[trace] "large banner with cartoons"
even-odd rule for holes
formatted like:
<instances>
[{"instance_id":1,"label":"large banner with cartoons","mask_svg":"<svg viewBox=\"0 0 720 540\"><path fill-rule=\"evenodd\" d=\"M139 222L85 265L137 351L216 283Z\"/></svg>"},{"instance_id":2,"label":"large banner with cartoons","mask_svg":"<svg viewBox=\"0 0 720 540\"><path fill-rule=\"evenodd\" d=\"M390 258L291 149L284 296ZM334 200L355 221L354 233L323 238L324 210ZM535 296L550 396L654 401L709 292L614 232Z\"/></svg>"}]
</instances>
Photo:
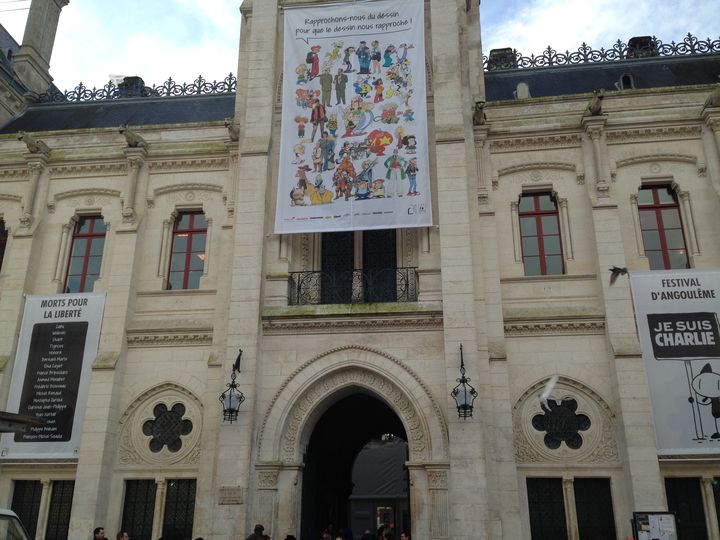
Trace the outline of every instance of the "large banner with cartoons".
<instances>
[{"instance_id":1,"label":"large banner with cartoons","mask_svg":"<svg viewBox=\"0 0 720 540\"><path fill-rule=\"evenodd\" d=\"M718 321L720 310L720 270L676 270L632 273L631 280L638 332L648 379L659 455L720 454L720 329Z\"/></svg>"},{"instance_id":2,"label":"large banner with cartoons","mask_svg":"<svg viewBox=\"0 0 720 540\"><path fill-rule=\"evenodd\" d=\"M423 0L358 0L329 6L285 9L283 106L275 233L319 232L428 226L432 224L428 155Z\"/></svg>"}]
</instances>

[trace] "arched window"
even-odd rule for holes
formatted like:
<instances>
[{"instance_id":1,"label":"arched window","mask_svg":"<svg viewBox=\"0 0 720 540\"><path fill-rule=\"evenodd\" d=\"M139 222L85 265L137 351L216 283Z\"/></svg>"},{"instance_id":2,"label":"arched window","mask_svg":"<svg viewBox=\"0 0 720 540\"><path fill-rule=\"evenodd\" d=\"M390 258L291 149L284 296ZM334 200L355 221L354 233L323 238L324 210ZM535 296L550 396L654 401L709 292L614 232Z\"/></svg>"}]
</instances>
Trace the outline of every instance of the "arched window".
<instances>
[{"instance_id":1,"label":"arched window","mask_svg":"<svg viewBox=\"0 0 720 540\"><path fill-rule=\"evenodd\" d=\"M204 266L206 250L206 244L208 223L202 211L179 212L173 226L170 261L167 284L167 290L198 289Z\"/></svg>"},{"instance_id":2,"label":"arched window","mask_svg":"<svg viewBox=\"0 0 720 540\"><path fill-rule=\"evenodd\" d=\"M549 191L540 193L525 193L520 198L518 206L523 265L526 276L563 274L565 270L563 257L557 201L555 197Z\"/></svg>"},{"instance_id":3,"label":"arched window","mask_svg":"<svg viewBox=\"0 0 720 540\"><path fill-rule=\"evenodd\" d=\"M65 283L64 292L68 293L89 292L93 291L95 281L100 277L101 266L106 232L106 226L102 216L80 216L77 221L73 233L67 272Z\"/></svg>"},{"instance_id":4,"label":"arched window","mask_svg":"<svg viewBox=\"0 0 720 540\"><path fill-rule=\"evenodd\" d=\"M639 190L637 199L640 224L645 254L649 260L650 270L689 268L689 262L678 201L674 191L669 185L643 187Z\"/></svg>"}]
</instances>

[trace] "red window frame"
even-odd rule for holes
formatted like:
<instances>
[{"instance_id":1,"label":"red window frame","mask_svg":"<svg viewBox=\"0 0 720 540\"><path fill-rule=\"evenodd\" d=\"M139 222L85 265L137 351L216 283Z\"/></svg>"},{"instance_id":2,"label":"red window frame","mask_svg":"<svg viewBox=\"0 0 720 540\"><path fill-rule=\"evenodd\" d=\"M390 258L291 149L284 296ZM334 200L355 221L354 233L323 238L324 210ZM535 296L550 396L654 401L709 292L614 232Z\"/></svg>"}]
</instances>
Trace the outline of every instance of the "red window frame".
<instances>
[{"instance_id":1,"label":"red window frame","mask_svg":"<svg viewBox=\"0 0 720 540\"><path fill-rule=\"evenodd\" d=\"M5 225L5 221L2 219L0 219L0 269L2 269L2 266L8 238L8 232Z\"/></svg>"},{"instance_id":2,"label":"red window frame","mask_svg":"<svg viewBox=\"0 0 720 540\"><path fill-rule=\"evenodd\" d=\"M649 260L651 270L690 268L682 218L679 205L675 191L669 185L660 185L641 188L640 192L650 192L653 199L651 203L642 202L638 196L638 210L645 254ZM669 231L679 231L682 239L682 248L669 246ZM649 248L648 236L656 231L659 238L660 249ZM670 255L673 251L683 256L683 264L674 266ZM671 226L667 222L667 210L673 211L677 215L676 226ZM660 253L662 257L662 268L653 265L657 258L647 255L651 253ZM672 201L662 200L663 192L669 194ZM657 227L647 226L654 223Z\"/></svg>"},{"instance_id":3,"label":"red window frame","mask_svg":"<svg viewBox=\"0 0 720 540\"><path fill-rule=\"evenodd\" d=\"M523 262L526 276L539 275L561 275L565 273L565 267L558 209L556 199L551 193L545 192L529 193L521 195L518 205L519 222ZM560 272L548 272L546 257L560 257ZM537 238L537 254L526 254L525 239ZM555 232L544 232L543 227L543 221L544 217L554 217ZM557 237L558 253L547 253L546 242L551 237ZM528 273L530 266L527 260L532 258L539 258L540 273ZM535 228L534 232L525 230L523 224L525 219L533 219ZM553 209L543 209L541 205L541 197L548 197L553 205ZM532 201L532 210L523 210L523 199Z\"/></svg>"},{"instance_id":4,"label":"red window frame","mask_svg":"<svg viewBox=\"0 0 720 540\"><path fill-rule=\"evenodd\" d=\"M105 240L106 227L102 216L80 216L73 231L64 287L65 293L91 292L98 277L99 279ZM88 270L92 259L99 259L95 273ZM79 276L79 282L76 290L71 284ZM76 264L76 260L80 260L80 265Z\"/></svg>"},{"instance_id":5,"label":"red window frame","mask_svg":"<svg viewBox=\"0 0 720 540\"><path fill-rule=\"evenodd\" d=\"M204 260L207 238L207 222L202 211L180 212L174 222L168 271L168 277L166 285L167 290L186 290L199 288L199 278L202 274L204 269ZM202 268L193 268L193 256L197 256L202 263ZM200 236L204 237L201 246L192 247ZM180 277L181 287L173 286L173 282L177 282ZM187 217L187 223L184 222Z\"/></svg>"}]
</instances>

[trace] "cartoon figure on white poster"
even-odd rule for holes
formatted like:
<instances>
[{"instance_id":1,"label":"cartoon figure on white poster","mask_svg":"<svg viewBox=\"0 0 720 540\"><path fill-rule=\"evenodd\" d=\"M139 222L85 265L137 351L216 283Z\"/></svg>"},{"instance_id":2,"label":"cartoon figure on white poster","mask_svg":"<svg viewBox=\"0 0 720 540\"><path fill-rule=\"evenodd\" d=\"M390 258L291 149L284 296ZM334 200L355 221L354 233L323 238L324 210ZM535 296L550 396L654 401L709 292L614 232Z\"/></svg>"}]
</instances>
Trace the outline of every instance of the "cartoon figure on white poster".
<instances>
[{"instance_id":1,"label":"cartoon figure on white poster","mask_svg":"<svg viewBox=\"0 0 720 540\"><path fill-rule=\"evenodd\" d=\"M296 77L285 77L283 84L283 115L275 232L282 233L427 226L431 224L425 76L423 0L379 0L340 6L289 8L285 10L285 73L295 73ZM304 175L309 167L317 177L309 183ZM318 199L321 188L333 195L330 200L324 195ZM373 164L376 170L365 162L376 157Z\"/></svg>"},{"instance_id":2,"label":"cartoon figure on white poster","mask_svg":"<svg viewBox=\"0 0 720 540\"><path fill-rule=\"evenodd\" d=\"M706 454L720 451L720 407L720 324L718 320L720 309L720 272L716 270L680 270L660 272L636 273L631 275L632 289L639 335L649 383L654 415L659 454Z\"/></svg>"}]
</instances>

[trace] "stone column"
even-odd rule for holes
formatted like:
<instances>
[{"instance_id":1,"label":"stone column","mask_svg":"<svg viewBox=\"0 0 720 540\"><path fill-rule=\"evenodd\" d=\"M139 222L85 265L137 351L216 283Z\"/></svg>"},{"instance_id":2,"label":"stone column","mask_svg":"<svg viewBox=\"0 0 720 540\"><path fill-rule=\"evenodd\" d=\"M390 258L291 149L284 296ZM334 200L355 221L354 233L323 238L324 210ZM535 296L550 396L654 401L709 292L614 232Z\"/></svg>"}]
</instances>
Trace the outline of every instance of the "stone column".
<instances>
[{"instance_id":1,"label":"stone column","mask_svg":"<svg viewBox=\"0 0 720 540\"><path fill-rule=\"evenodd\" d=\"M714 147L715 153L717 157L714 167L708 166L708 172L710 176L712 184L719 197L720 195L720 164L718 163L720 160L720 107L706 108L703 111L703 119L711 132L713 137ZM708 155L708 165L712 162L710 155Z\"/></svg>"},{"instance_id":2,"label":"stone column","mask_svg":"<svg viewBox=\"0 0 720 540\"><path fill-rule=\"evenodd\" d=\"M568 540L579 540L579 532L577 519L575 495L574 492L574 481L573 477L563 477L562 481L563 489L565 514L566 518L566 525L568 536Z\"/></svg>"},{"instance_id":3,"label":"stone column","mask_svg":"<svg viewBox=\"0 0 720 540\"><path fill-rule=\"evenodd\" d=\"M430 517L430 536L432 540L450 538L451 534L450 527L450 504L448 490L448 467L427 467L427 474L429 493ZM459 527L459 523L453 521L453 528ZM460 531L453 530L453 539L458 537L455 533Z\"/></svg>"},{"instance_id":4,"label":"stone column","mask_svg":"<svg viewBox=\"0 0 720 540\"><path fill-rule=\"evenodd\" d=\"M412 537L416 540L430 540L431 521L430 494L428 483L427 475L424 464L409 462L407 465L409 477L409 484L410 512L412 523Z\"/></svg>"},{"instance_id":5,"label":"stone column","mask_svg":"<svg viewBox=\"0 0 720 540\"><path fill-rule=\"evenodd\" d=\"M262 396L262 337L260 316L265 262L265 234L266 216L273 214L268 195L277 180L270 175L270 145L273 133L275 84L278 73L278 23L279 9L277 0L243 2L244 21L241 39L241 54L238 69L238 91L236 96L235 123L241 127L239 146L240 157L237 182L244 194L236 202L232 248L231 264L226 348L222 359L224 373L229 373L239 348L243 348L243 368L237 382L248 400L242 405L237 423L222 425L219 430L215 485L235 485L248 491L247 503L233 520L215 519L213 535L224 538L233 535L246 536L258 516L266 513L265 504L255 483L260 479L255 476L253 449L256 417L262 414L257 402ZM218 394L224 389L217 387Z\"/></svg>"},{"instance_id":6,"label":"stone column","mask_svg":"<svg viewBox=\"0 0 720 540\"><path fill-rule=\"evenodd\" d=\"M256 466L257 475L255 485L257 492L256 496L257 500L257 504L254 510L255 521L262 524L265 528L265 533L271 537L280 537L282 531L278 531L278 479L280 471L280 464L260 464Z\"/></svg>"},{"instance_id":7,"label":"stone column","mask_svg":"<svg viewBox=\"0 0 720 540\"><path fill-rule=\"evenodd\" d=\"M710 540L720 540L720 528L718 522L718 517L716 509L713 482L714 478L711 476L709 477L705 476L701 478L703 497L703 503L706 519L707 530L708 530Z\"/></svg>"},{"instance_id":8,"label":"stone column","mask_svg":"<svg viewBox=\"0 0 720 540\"><path fill-rule=\"evenodd\" d=\"M474 136L472 122L473 102L467 86L468 68L457 53L465 46L463 35L467 21L467 13L461 3L444 0L430 0L433 75L434 115L430 128L435 140L435 152L437 197L436 202L439 229L442 297L444 317L445 389L448 418L450 465L447 482L448 486L449 512L453 538L459 540L484 540L488 538L489 518L488 502L487 447L488 425L481 420L493 414L490 395L489 370L483 291L485 287L481 253L482 249L474 234L478 228L477 177ZM475 413L472 418L460 419L449 394L459 376L461 343L463 345L467 376L471 377L480 395L475 404ZM433 491L433 508L442 508L442 491ZM444 531L431 519L433 538Z\"/></svg>"},{"instance_id":9,"label":"stone column","mask_svg":"<svg viewBox=\"0 0 720 540\"><path fill-rule=\"evenodd\" d=\"M619 523L625 527L617 532L621 538L630 533L628 523L634 511L663 511L667 510L664 485L658 463L654 429L647 378L636 331L629 279L625 276L610 286L608 269L613 266L627 267L624 242L636 242L633 238L623 236L618 205L609 195L608 190L597 188L605 183L601 165L601 171L596 173L598 181L587 183L592 209L592 220L597 266L598 282L606 318L607 341L610 358L610 374L615 387L611 405L616 416L616 422L630 504L628 508L617 509ZM603 141L596 128L605 120L600 117L588 117L583 120L587 130L593 131L596 139L591 150L584 146L585 153L591 152L595 156L601 155L603 149L598 147Z\"/></svg>"},{"instance_id":10,"label":"stone column","mask_svg":"<svg viewBox=\"0 0 720 540\"><path fill-rule=\"evenodd\" d=\"M45 478L41 480L42 484L42 489L38 519L36 527L36 536L35 540L45 540L45 532L47 527L49 506L50 505L51 489L52 483L50 479Z\"/></svg>"},{"instance_id":11,"label":"stone column","mask_svg":"<svg viewBox=\"0 0 720 540\"><path fill-rule=\"evenodd\" d=\"M156 486L155 503L153 511L153 517L152 538L160 538L162 533L163 521L164 516L163 511L165 502L167 485L165 478L158 478L156 481Z\"/></svg>"},{"instance_id":12,"label":"stone column","mask_svg":"<svg viewBox=\"0 0 720 540\"><path fill-rule=\"evenodd\" d=\"M29 153L24 156L28 165L29 181L23 200L23 213L20 219L22 227L26 228L30 228L33 222L34 216L39 216L42 210L38 206L38 195L41 179L46 170L48 159L46 155L38 153Z\"/></svg>"},{"instance_id":13,"label":"stone column","mask_svg":"<svg viewBox=\"0 0 720 540\"><path fill-rule=\"evenodd\" d=\"M125 148L123 151L126 157L128 168L128 175L125 193L124 205L122 210L123 222L130 224L134 223L136 219L137 190L140 173L148 153L144 147L137 147L135 148Z\"/></svg>"},{"instance_id":14,"label":"stone column","mask_svg":"<svg viewBox=\"0 0 720 540\"><path fill-rule=\"evenodd\" d=\"M593 161L595 169L595 182L596 196L599 198L607 198L610 196L609 191L609 176L604 158L605 153L602 146L603 140L604 128L607 122L607 116L603 115L601 116L592 116L584 117L582 121L583 126L592 143L593 151Z\"/></svg>"}]
</instances>

